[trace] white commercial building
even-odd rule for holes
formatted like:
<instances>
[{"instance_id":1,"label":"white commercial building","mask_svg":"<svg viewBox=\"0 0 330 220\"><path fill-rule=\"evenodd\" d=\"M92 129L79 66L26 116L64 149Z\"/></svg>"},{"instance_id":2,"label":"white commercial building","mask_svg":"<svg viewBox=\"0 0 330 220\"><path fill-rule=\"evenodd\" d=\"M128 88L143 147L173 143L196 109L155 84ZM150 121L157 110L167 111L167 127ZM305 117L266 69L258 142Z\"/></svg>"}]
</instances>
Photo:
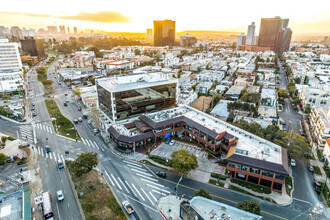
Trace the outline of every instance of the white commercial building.
<instances>
[{"instance_id":1,"label":"white commercial building","mask_svg":"<svg viewBox=\"0 0 330 220\"><path fill-rule=\"evenodd\" d=\"M22 69L22 65L18 48L18 44L13 42L9 42L8 39L0 39L0 70L13 70L15 71L20 70Z\"/></svg>"},{"instance_id":2,"label":"white commercial building","mask_svg":"<svg viewBox=\"0 0 330 220\"><path fill-rule=\"evenodd\" d=\"M16 91L23 88L23 81L21 77L21 71L14 71L10 70L8 71L0 70L0 92L9 92Z\"/></svg>"},{"instance_id":3,"label":"white commercial building","mask_svg":"<svg viewBox=\"0 0 330 220\"><path fill-rule=\"evenodd\" d=\"M255 41L255 22L252 22L252 24L248 26L248 31L246 37L246 45L254 45Z\"/></svg>"}]
</instances>

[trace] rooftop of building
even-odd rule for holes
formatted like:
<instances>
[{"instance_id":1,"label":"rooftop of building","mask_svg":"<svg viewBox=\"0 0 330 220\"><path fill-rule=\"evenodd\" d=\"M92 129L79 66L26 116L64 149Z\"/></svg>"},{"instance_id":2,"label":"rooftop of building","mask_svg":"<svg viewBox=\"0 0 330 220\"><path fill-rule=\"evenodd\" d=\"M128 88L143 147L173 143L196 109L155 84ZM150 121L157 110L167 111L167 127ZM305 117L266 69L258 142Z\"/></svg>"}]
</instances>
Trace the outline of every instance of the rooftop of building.
<instances>
[{"instance_id":1,"label":"rooftop of building","mask_svg":"<svg viewBox=\"0 0 330 220\"><path fill-rule=\"evenodd\" d=\"M22 191L18 191L11 194L2 196L3 195L0 195L0 199L2 202L0 204L0 219L8 220L12 220L21 219L22 213Z\"/></svg>"},{"instance_id":2,"label":"rooftop of building","mask_svg":"<svg viewBox=\"0 0 330 220\"><path fill-rule=\"evenodd\" d=\"M191 107L195 108L201 111L205 111L208 107L210 103L211 103L213 99L212 97L201 96L191 104Z\"/></svg>"},{"instance_id":3,"label":"rooftop of building","mask_svg":"<svg viewBox=\"0 0 330 220\"><path fill-rule=\"evenodd\" d=\"M325 127L330 128L330 107L315 107L315 109L317 112L319 116L321 121L324 123Z\"/></svg>"},{"instance_id":4,"label":"rooftop of building","mask_svg":"<svg viewBox=\"0 0 330 220\"><path fill-rule=\"evenodd\" d=\"M160 72L157 72L153 73L147 73L133 74L122 76L118 76L106 78L98 79L96 83L109 91L113 92L117 92L130 90L134 89L145 88L155 86L164 85L172 83L178 83L178 80L169 77L169 74Z\"/></svg>"},{"instance_id":5,"label":"rooftop of building","mask_svg":"<svg viewBox=\"0 0 330 220\"><path fill-rule=\"evenodd\" d=\"M193 198L190 202L190 206L204 219L224 219L228 217L230 218L228 219L243 220L255 220L262 219L262 217L258 215L242 210L232 206L226 205L226 204L215 201L198 196Z\"/></svg>"}]
</instances>

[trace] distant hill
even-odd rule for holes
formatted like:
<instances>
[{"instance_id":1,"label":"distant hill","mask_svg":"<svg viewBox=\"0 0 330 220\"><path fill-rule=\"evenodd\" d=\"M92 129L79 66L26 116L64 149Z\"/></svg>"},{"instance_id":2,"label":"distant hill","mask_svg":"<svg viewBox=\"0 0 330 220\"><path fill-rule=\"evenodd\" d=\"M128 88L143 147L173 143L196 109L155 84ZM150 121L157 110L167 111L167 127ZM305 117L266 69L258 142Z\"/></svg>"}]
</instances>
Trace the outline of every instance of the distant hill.
<instances>
[{"instance_id":1,"label":"distant hill","mask_svg":"<svg viewBox=\"0 0 330 220\"><path fill-rule=\"evenodd\" d=\"M240 33L240 32L224 31L210 31L202 30L198 31L194 30L189 30L191 31L187 30L189 31L176 32L177 35L183 35L188 33L192 35L198 36L199 35L239 35Z\"/></svg>"}]
</instances>

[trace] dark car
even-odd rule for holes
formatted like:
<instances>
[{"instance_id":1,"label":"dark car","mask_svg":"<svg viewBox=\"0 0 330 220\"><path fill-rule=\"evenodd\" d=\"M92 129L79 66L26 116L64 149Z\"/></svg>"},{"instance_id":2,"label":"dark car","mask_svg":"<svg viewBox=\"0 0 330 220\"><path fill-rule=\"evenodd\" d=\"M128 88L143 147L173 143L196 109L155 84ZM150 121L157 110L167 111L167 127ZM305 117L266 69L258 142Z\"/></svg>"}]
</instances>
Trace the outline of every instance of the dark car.
<instances>
[{"instance_id":1,"label":"dark car","mask_svg":"<svg viewBox=\"0 0 330 220\"><path fill-rule=\"evenodd\" d=\"M78 120L76 119L74 119L74 124L78 124Z\"/></svg>"},{"instance_id":2,"label":"dark car","mask_svg":"<svg viewBox=\"0 0 330 220\"><path fill-rule=\"evenodd\" d=\"M169 137L165 142L167 144L169 144L171 140Z\"/></svg>"},{"instance_id":3,"label":"dark car","mask_svg":"<svg viewBox=\"0 0 330 220\"><path fill-rule=\"evenodd\" d=\"M67 92L65 95L66 96L68 96Z\"/></svg>"},{"instance_id":4,"label":"dark car","mask_svg":"<svg viewBox=\"0 0 330 220\"><path fill-rule=\"evenodd\" d=\"M157 171L156 174L157 176L165 178L166 176L166 172L162 171Z\"/></svg>"},{"instance_id":5,"label":"dark car","mask_svg":"<svg viewBox=\"0 0 330 220\"><path fill-rule=\"evenodd\" d=\"M64 106L68 106L68 105L65 101Z\"/></svg>"},{"instance_id":6,"label":"dark car","mask_svg":"<svg viewBox=\"0 0 330 220\"><path fill-rule=\"evenodd\" d=\"M33 111L32 116L35 117L36 115L35 111L34 113Z\"/></svg>"},{"instance_id":7,"label":"dark car","mask_svg":"<svg viewBox=\"0 0 330 220\"><path fill-rule=\"evenodd\" d=\"M320 193L322 189L321 188L321 184L316 181L314 181L313 184L314 190L318 193Z\"/></svg>"}]
</instances>

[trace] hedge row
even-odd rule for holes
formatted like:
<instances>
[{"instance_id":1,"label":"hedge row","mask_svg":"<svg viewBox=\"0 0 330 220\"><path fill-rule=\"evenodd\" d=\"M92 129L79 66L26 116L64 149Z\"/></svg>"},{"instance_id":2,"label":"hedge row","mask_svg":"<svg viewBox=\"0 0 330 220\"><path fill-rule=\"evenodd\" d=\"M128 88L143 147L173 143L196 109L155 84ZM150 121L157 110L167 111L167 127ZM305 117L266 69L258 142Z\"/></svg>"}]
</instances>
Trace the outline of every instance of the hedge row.
<instances>
[{"instance_id":1,"label":"hedge row","mask_svg":"<svg viewBox=\"0 0 330 220\"><path fill-rule=\"evenodd\" d=\"M171 159L168 159L168 164L166 164L166 158L160 156L154 155L149 155L149 158L158 163L166 166L170 166L171 168L172 163Z\"/></svg>"},{"instance_id":2,"label":"hedge row","mask_svg":"<svg viewBox=\"0 0 330 220\"><path fill-rule=\"evenodd\" d=\"M211 177L217 178L218 179L225 180L228 178L224 175L212 172L211 175Z\"/></svg>"}]
</instances>

